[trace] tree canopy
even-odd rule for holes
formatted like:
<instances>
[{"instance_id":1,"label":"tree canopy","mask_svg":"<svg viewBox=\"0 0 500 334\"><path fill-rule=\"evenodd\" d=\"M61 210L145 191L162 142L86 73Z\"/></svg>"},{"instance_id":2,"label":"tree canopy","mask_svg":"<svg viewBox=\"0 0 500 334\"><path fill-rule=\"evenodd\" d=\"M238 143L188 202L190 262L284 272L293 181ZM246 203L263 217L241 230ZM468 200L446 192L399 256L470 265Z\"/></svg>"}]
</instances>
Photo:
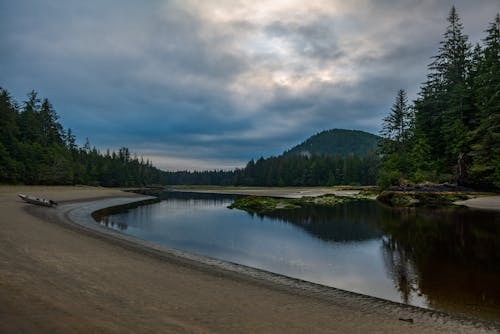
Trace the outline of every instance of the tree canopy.
<instances>
[{"instance_id":1,"label":"tree canopy","mask_svg":"<svg viewBox=\"0 0 500 334\"><path fill-rule=\"evenodd\" d=\"M362 131L334 129L319 133L281 155L249 161L244 168L228 171L189 171L163 172L152 166L151 162L135 157L124 147L115 152L103 153L91 146L89 140L80 148L77 144L73 131L62 126L54 108L48 99L40 99L34 90L20 106L6 90L0 88L0 183L51 184L85 184L109 186L128 186L158 183L169 184L247 185L258 186L305 186L379 183L383 187L404 182L450 182L483 189L500 189L500 14L496 15L485 31L486 35L482 42L473 47L469 42L456 8L452 7L447 19L448 23L438 50L428 67L427 79L422 85L416 101L409 103L405 89L398 90L394 103L383 121L381 134L383 138Z\"/></svg>"},{"instance_id":2,"label":"tree canopy","mask_svg":"<svg viewBox=\"0 0 500 334\"><path fill-rule=\"evenodd\" d=\"M452 6L448 18L448 26L444 34L438 52L429 66L429 73L413 106L407 107L415 113L406 113L407 128L402 122L405 103L400 89L395 105L384 121L384 146L381 151L383 155L380 183L384 185L399 183L403 180L418 182L422 181L451 182L463 185L488 189L500 188L500 56L500 17L498 13L486 31L487 35L481 44L472 47L463 31L463 27L456 9ZM402 141L400 135L406 133Z\"/></svg>"},{"instance_id":3,"label":"tree canopy","mask_svg":"<svg viewBox=\"0 0 500 334\"><path fill-rule=\"evenodd\" d=\"M71 129L65 130L58 120L58 115L48 99L40 100L36 91L30 92L21 107L14 101L6 89L0 89L0 183L49 184L84 184L108 186L132 186L159 183L161 172L152 166L151 162L131 156L129 150L124 147L117 152L107 152L103 154L95 148L91 148L89 141L82 147L76 146L76 139Z\"/></svg>"}]
</instances>

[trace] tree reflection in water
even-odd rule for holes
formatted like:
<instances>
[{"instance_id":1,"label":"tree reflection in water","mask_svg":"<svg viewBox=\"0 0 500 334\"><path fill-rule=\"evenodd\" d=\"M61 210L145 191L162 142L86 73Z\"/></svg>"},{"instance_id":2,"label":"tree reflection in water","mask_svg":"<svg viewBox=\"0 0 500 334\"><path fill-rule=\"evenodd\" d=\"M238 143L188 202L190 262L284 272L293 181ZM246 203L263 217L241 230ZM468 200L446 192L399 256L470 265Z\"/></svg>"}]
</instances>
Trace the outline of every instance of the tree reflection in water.
<instances>
[{"instance_id":1,"label":"tree reflection in water","mask_svg":"<svg viewBox=\"0 0 500 334\"><path fill-rule=\"evenodd\" d=\"M380 238L386 270L400 294L403 302L410 304L414 295L425 296L429 308L472 314L477 314L490 319L500 320L500 240L500 214L455 207L394 209L382 205L374 201L354 201L335 208L314 208L276 211L261 216L286 222L299 226L311 234L323 240L331 242L353 242Z\"/></svg>"},{"instance_id":2,"label":"tree reflection in water","mask_svg":"<svg viewBox=\"0 0 500 334\"><path fill-rule=\"evenodd\" d=\"M420 293L426 296L428 303L431 308L485 315L492 319L500 320L500 287L498 283L500 278L500 215L494 213L470 210L465 208L445 208L387 209L381 210L378 222L385 235L383 239L383 248L387 269L406 303L413 293Z\"/></svg>"},{"instance_id":3,"label":"tree reflection in water","mask_svg":"<svg viewBox=\"0 0 500 334\"><path fill-rule=\"evenodd\" d=\"M334 253L338 250L362 249L355 246L367 242L380 243L380 256L383 260L381 275L386 272L384 279L390 280L401 297L402 302L415 305L427 304L430 308L478 315L482 318L500 320L500 244L500 214L454 207L393 209L382 205L375 201L358 200L346 203L335 208L307 208L292 210L281 210L259 216L292 224L324 242L325 251ZM228 195L167 193L163 199L172 201L169 210L183 212L179 216L180 222L173 223L180 229L180 241L187 235L187 242L191 242L189 233L198 231L196 226L185 226L182 222L187 221L199 205L223 209L231 202ZM172 216L172 211L162 211L162 203L145 206L112 216L115 222L122 221L128 223L127 232L131 229L147 229L153 217ZM217 241L218 234L253 233L251 229L239 227L233 231L230 222L212 223L203 228L223 226L224 230L213 232L213 242ZM113 223L103 214L100 221L105 225ZM228 219L237 219L238 215L227 215ZM265 236L266 231L259 230L259 237ZM205 242L202 237L194 240L201 243ZM114 228L127 228L125 223ZM373 259L373 254L367 254L366 259ZM215 247L211 243L206 247ZM221 220L224 215L217 215ZM350 256L347 251L344 256ZM218 245L223 248L227 245Z\"/></svg>"},{"instance_id":4,"label":"tree reflection in water","mask_svg":"<svg viewBox=\"0 0 500 334\"><path fill-rule=\"evenodd\" d=\"M290 223L300 227L316 237L325 241L342 242L348 242L361 241L380 238L383 234L373 217L377 216L379 208L373 201L352 201L336 207L309 207L293 210L279 210L258 216L270 218Z\"/></svg>"}]
</instances>

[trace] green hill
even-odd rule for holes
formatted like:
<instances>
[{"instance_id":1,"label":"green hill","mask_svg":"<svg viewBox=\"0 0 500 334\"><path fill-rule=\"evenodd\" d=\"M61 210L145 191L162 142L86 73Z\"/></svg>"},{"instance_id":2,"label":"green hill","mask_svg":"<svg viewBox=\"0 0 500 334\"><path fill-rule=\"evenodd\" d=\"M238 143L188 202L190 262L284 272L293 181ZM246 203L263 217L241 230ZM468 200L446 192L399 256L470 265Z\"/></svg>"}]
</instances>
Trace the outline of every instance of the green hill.
<instances>
[{"instance_id":1,"label":"green hill","mask_svg":"<svg viewBox=\"0 0 500 334\"><path fill-rule=\"evenodd\" d=\"M348 156L353 154L356 155L365 155L376 150L380 137L376 135L362 131L357 130L335 129L331 129L315 134L302 143L283 153L285 156L290 155L329 155Z\"/></svg>"},{"instance_id":2,"label":"green hill","mask_svg":"<svg viewBox=\"0 0 500 334\"><path fill-rule=\"evenodd\" d=\"M260 186L324 186L347 185L375 185L380 157L375 153L380 137L363 131L336 129L332 129L314 135L301 144L296 146L281 155L249 160L245 168L229 171L216 171L194 172L185 171L173 172L164 172L164 179L167 184L212 185Z\"/></svg>"}]
</instances>

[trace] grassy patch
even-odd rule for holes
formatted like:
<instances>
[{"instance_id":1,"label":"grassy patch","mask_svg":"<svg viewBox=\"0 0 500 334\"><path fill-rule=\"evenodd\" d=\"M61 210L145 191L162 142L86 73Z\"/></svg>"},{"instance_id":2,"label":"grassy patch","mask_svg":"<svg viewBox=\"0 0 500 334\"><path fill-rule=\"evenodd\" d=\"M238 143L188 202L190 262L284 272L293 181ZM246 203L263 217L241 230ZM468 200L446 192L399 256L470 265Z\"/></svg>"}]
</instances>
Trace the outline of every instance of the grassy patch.
<instances>
[{"instance_id":1,"label":"grassy patch","mask_svg":"<svg viewBox=\"0 0 500 334\"><path fill-rule=\"evenodd\" d=\"M253 213L261 214L279 210L285 210L296 209L309 206L315 206L330 207L338 205L350 200L354 198L341 197L333 195L325 195L323 196L295 198L279 198L255 196L249 196L237 199L228 207L231 209L238 209Z\"/></svg>"},{"instance_id":2,"label":"grassy patch","mask_svg":"<svg viewBox=\"0 0 500 334\"><path fill-rule=\"evenodd\" d=\"M361 190L358 194L351 196L358 199L366 199L375 200L379 196L380 192L378 189L374 188L370 189L367 189Z\"/></svg>"},{"instance_id":3,"label":"grassy patch","mask_svg":"<svg viewBox=\"0 0 500 334\"><path fill-rule=\"evenodd\" d=\"M264 213L282 209L293 209L299 207L289 202L289 200L287 199L269 197L253 196L248 196L241 198L237 199L228 207L231 209L238 209L246 211L252 213Z\"/></svg>"},{"instance_id":4,"label":"grassy patch","mask_svg":"<svg viewBox=\"0 0 500 334\"><path fill-rule=\"evenodd\" d=\"M389 205L395 207L431 206L449 205L456 201L465 200L471 198L471 195L463 192L411 192L389 191L384 191L376 198L381 202Z\"/></svg>"}]
</instances>

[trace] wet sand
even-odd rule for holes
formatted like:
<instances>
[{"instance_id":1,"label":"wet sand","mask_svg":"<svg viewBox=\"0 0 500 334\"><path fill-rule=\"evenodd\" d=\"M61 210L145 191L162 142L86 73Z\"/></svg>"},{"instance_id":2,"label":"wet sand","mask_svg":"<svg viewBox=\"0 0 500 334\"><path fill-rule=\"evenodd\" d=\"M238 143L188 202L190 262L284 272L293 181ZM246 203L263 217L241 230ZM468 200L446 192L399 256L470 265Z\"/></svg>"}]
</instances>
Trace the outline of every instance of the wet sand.
<instances>
[{"instance_id":1,"label":"wet sand","mask_svg":"<svg viewBox=\"0 0 500 334\"><path fill-rule=\"evenodd\" d=\"M463 205L469 207L478 209L489 210L500 211L500 196L498 195L496 196L483 196L467 200L454 202L454 204L459 205Z\"/></svg>"},{"instance_id":2,"label":"wet sand","mask_svg":"<svg viewBox=\"0 0 500 334\"><path fill-rule=\"evenodd\" d=\"M110 189L83 187L0 187L0 333L235 333L305 333L468 333L497 332L486 323L402 305L303 282L231 265L226 267L217 261L204 260L167 250L149 247L146 243L134 242L133 238L118 238L114 235L75 224L67 219L92 203L109 204L112 197L128 201L136 200L139 196ZM16 193L26 193L52 199L61 202L58 209L31 206L18 199Z\"/></svg>"}]
</instances>

